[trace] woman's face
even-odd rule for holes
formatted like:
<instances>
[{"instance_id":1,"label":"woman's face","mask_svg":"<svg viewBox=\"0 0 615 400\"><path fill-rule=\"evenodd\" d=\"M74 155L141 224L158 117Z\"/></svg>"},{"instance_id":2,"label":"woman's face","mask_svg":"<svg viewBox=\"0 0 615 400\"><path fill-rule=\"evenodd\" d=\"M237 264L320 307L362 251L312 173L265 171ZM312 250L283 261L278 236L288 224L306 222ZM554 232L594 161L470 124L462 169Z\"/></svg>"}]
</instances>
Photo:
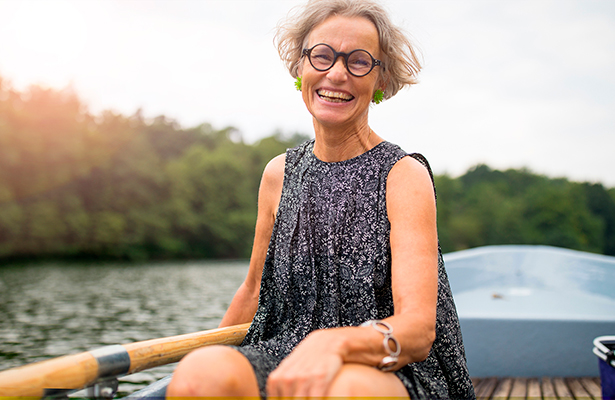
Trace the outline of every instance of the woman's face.
<instances>
[{"instance_id":1,"label":"woman's face","mask_svg":"<svg viewBox=\"0 0 615 400\"><path fill-rule=\"evenodd\" d=\"M316 122L324 127L339 128L358 126L362 124L367 124L368 109L374 93L378 88L380 67L376 66L368 75L361 77L352 76L345 67L343 57L338 58L332 68L326 71L319 71L313 68L306 55L300 66L299 72L302 77L302 97L309 111ZM324 43L332 47L335 51L347 53L357 49L367 50L376 59L380 59L380 53L378 33L376 28L371 21L361 17L354 17L332 16L314 28L309 36L307 48L312 48L315 44Z\"/></svg>"}]
</instances>

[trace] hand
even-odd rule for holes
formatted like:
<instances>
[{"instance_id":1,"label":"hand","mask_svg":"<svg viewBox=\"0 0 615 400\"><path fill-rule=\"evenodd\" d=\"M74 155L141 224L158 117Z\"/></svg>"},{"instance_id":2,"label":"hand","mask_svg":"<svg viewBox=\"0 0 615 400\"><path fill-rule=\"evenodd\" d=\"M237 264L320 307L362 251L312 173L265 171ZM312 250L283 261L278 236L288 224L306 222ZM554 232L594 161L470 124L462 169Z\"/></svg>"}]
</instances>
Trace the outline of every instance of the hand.
<instances>
[{"instance_id":1,"label":"hand","mask_svg":"<svg viewBox=\"0 0 615 400\"><path fill-rule=\"evenodd\" d=\"M287 397L325 397L330 385L344 363L341 353L340 329L335 329L313 331L295 349L269 376L267 384L267 391L268 397L276 398Z\"/></svg>"}]
</instances>

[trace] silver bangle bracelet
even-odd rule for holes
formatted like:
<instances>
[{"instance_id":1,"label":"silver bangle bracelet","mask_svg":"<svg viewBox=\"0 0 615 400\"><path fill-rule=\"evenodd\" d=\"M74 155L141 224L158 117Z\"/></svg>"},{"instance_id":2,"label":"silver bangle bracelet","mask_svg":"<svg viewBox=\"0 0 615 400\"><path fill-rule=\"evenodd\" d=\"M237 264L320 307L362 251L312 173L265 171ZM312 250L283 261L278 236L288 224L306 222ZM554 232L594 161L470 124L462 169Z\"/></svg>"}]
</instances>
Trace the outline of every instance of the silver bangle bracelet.
<instances>
[{"instance_id":1,"label":"silver bangle bracelet","mask_svg":"<svg viewBox=\"0 0 615 400\"><path fill-rule=\"evenodd\" d=\"M386 372L393 370L397 364L399 355L401 352L401 347L397 339L393 335L393 327L388 323L381 320L368 320L359 326L370 326L384 335L383 342L384 349L389 355L384 357L377 367L379 370ZM391 349L391 342L393 343L395 350Z\"/></svg>"}]
</instances>

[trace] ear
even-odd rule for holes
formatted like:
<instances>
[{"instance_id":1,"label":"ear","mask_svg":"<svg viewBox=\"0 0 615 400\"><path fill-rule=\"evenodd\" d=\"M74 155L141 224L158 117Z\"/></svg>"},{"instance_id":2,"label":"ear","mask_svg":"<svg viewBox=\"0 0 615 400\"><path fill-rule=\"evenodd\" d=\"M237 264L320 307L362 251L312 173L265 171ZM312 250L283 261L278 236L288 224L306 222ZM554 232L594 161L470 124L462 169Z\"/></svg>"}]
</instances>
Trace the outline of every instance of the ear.
<instances>
[{"instance_id":1,"label":"ear","mask_svg":"<svg viewBox=\"0 0 615 400\"><path fill-rule=\"evenodd\" d=\"M390 78L387 73L387 75L383 77L379 77L378 81L376 85L376 88L384 92L388 85Z\"/></svg>"}]
</instances>

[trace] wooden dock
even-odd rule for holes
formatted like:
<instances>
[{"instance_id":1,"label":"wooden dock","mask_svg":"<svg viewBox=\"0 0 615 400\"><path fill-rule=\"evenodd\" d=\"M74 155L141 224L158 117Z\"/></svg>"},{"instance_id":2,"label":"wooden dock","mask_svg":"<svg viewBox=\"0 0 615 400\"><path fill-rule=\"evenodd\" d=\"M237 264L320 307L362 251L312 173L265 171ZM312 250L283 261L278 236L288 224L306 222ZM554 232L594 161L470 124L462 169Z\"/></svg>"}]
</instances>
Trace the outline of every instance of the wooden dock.
<instances>
[{"instance_id":1,"label":"wooden dock","mask_svg":"<svg viewBox=\"0 0 615 400\"><path fill-rule=\"evenodd\" d=\"M557 400L601 400L600 378L551 378L547 377L539 378L516 378L472 378L474 385L477 399L484 400L519 400L524 399Z\"/></svg>"}]
</instances>

